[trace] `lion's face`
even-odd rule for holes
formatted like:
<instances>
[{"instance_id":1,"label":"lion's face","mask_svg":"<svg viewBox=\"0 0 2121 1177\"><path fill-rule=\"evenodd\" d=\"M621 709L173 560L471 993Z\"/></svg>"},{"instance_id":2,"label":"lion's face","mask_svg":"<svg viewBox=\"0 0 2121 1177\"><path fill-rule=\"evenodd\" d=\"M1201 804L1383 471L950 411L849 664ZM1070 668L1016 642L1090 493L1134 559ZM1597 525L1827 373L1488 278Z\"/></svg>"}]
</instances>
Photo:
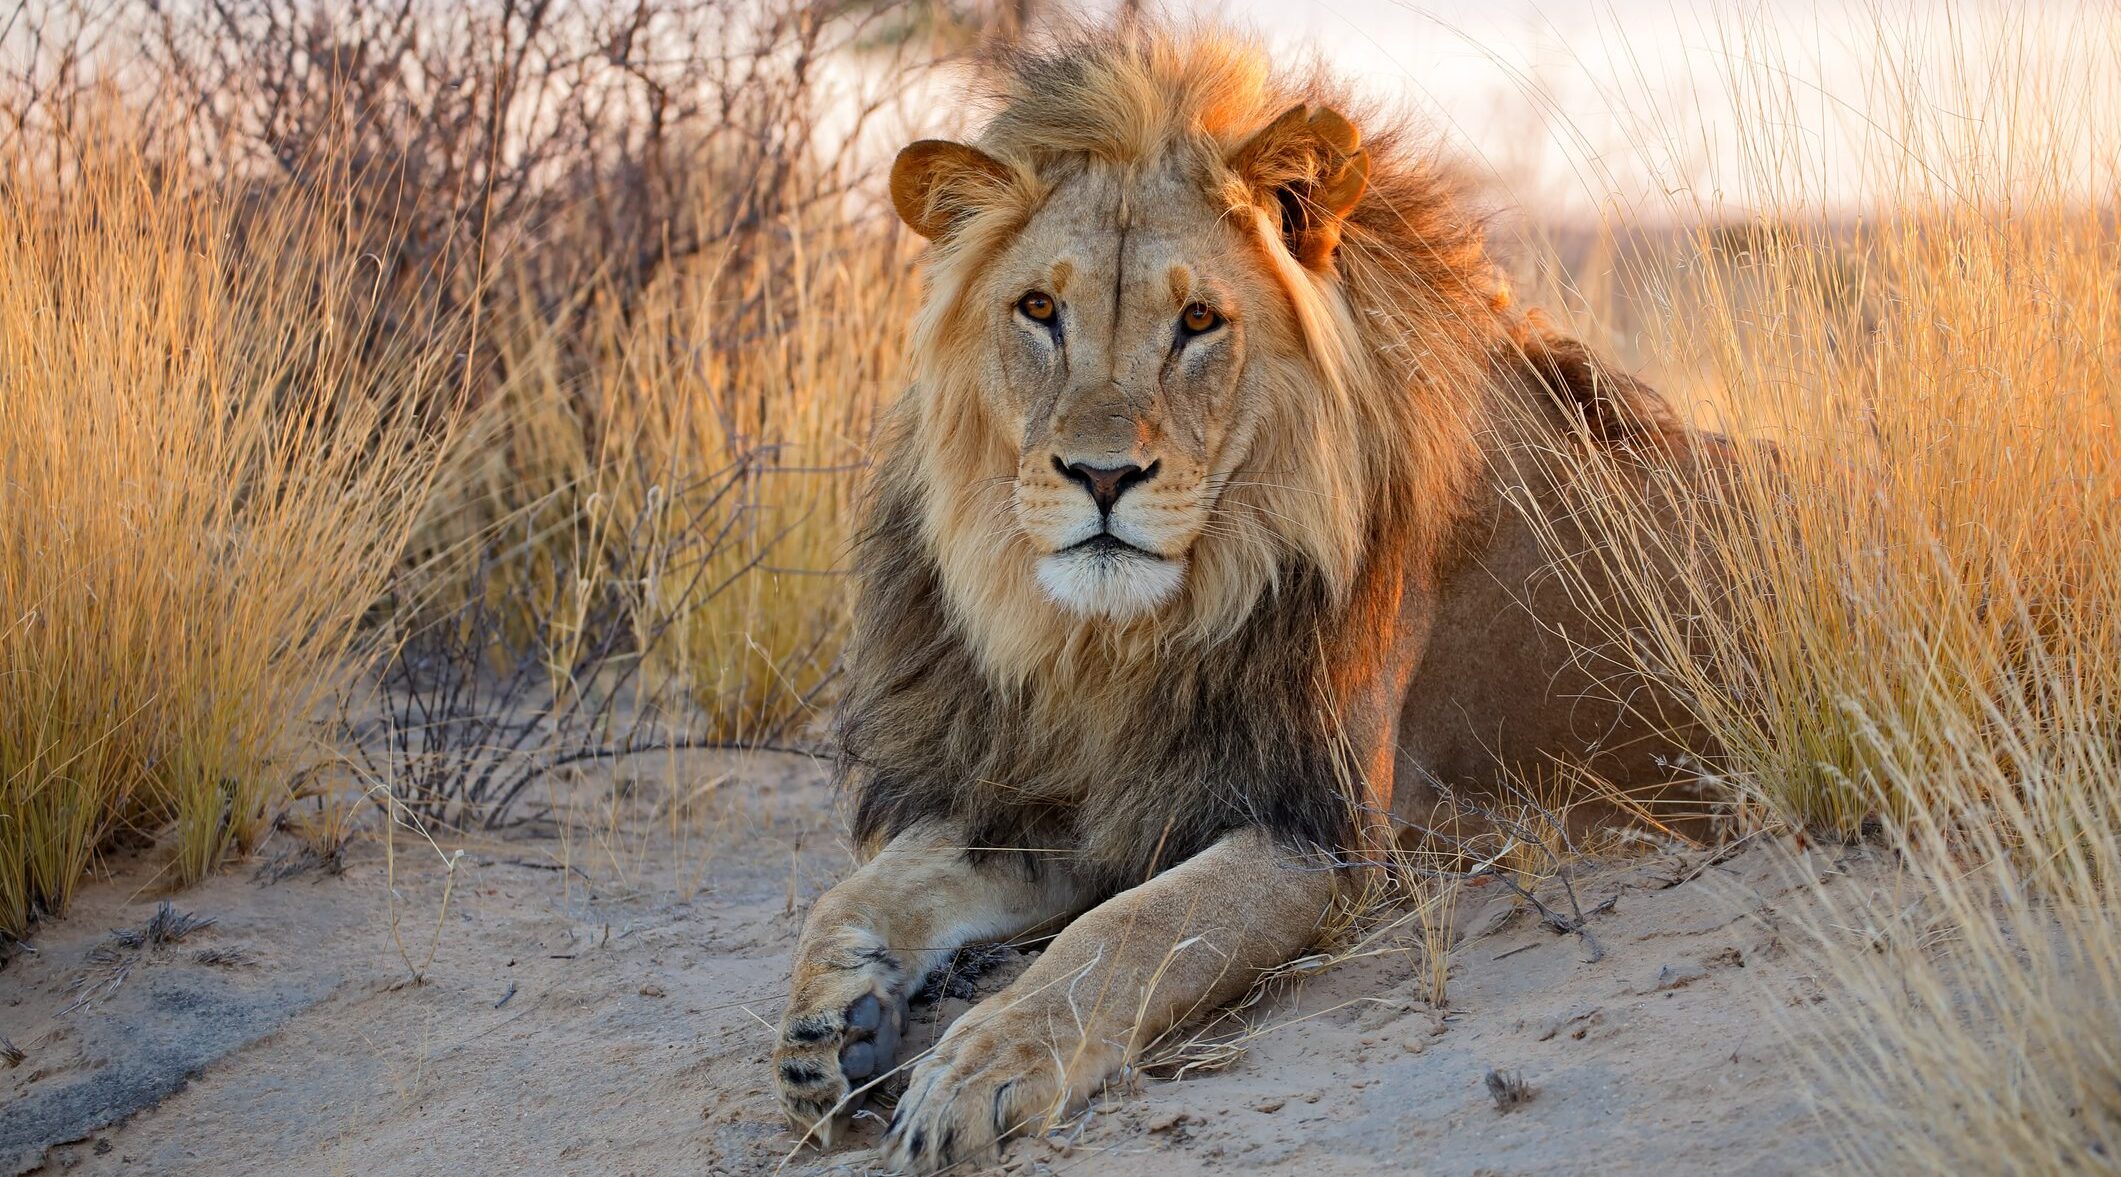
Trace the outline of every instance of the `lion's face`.
<instances>
[{"instance_id":1,"label":"lion's face","mask_svg":"<svg viewBox=\"0 0 2121 1177\"><path fill-rule=\"evenodd\" d=\"M892 200L909 225L938 243L915 345L924 391L915 401L922 461L909 465L946 586L964 622L981 628L980 649L1013 676L1057 636L1042 613L1074 623L1158 618L1158 632L1229 633L1293 552L1343 578L1362 537L1361 448L1353 399L1324 374L1344 332L1326 288L1341 224L1365 186L1368 162L1352 126L1332 111L1298 106L1267 125L1222 135L1178 134L1132 153L1013 151L1008 163L972 146L931 140L909 146L893 167Z\"/></svg>"},{"instance_id":2,"label":"lion's face","mask_svg":"<svg viewBox=\"0 0 2121 1177\"><path fill-rule=\"evenodd\" d=\"M1247 380L1246 347L1253 319L1276 314L1268 279L1244 236L1210 209L1197 184L1173 174L1128 175L1117 168L1088 165L1058 185L1021 231L981 274L965 303L987 351L982 394L993 418L1017 445L1012 501L1013 522L1037 554L1037 580L1054 602L1081 615L1126 618L1154 610L1182 588L1191 550L1211 521L1218 496L1242 460L1246 439L1263 406L1258 380Z\"/></svg>"}]
</instances>

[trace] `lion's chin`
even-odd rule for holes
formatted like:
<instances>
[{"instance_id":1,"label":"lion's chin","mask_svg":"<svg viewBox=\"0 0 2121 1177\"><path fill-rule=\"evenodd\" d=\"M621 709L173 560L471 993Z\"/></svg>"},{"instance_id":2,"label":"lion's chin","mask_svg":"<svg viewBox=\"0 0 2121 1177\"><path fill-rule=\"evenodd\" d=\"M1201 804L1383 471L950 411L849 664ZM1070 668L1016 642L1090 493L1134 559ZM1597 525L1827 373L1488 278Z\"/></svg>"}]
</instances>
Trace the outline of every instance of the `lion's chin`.
<instances>
[{"instance_id":1,"label":"lion's chin","mask_svg":"<svg viewBox=\"0 0 2121 1177\"><path fill-rule=\"evenodd\" d=\"M1037 567L1037 580L1048 596L1061 607L1081 616L1123 621L1150 613L1175 596L1183 581L1187 564L1183 558L1163 558L1142 551L1077 547L1041 557Z\"/></svg>"}]
</instances>

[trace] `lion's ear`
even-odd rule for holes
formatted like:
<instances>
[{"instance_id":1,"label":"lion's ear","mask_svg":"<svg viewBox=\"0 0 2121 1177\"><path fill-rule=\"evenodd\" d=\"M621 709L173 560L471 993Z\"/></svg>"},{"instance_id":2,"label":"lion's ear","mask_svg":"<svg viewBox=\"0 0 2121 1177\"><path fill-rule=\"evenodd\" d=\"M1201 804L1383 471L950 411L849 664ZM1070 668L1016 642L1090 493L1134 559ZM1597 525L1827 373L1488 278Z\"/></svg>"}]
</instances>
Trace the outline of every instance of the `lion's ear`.
<instances>
[{"instance_id":1,"label":"lion's ear","mask_svg":"<svg viewBox=\"0 0 2121 1177\"><path fill-rule=\"evenodd\" d=\"M1283 236L1292 254L1306 267L1320 272L1327 267L1340 240L1343 223L1367 188L1370 164L1368 152L1361 147L1359 132L1344 116L1328 107L1294 106L1236 150L1227 162L1268 209L1278 211Z\"/></svg>"},{"instance_id":2,"label":"lion's ear","mask_svg":"<svg viewBox=\"0 0 2121 1177\"><path fill-rule=\"evenodd\" d=\"M897 214L914 231L932 240L945 236L964 218L1004 196L1013 177L1008 167L972 146L943 140L921 140L903 149L895 159L890 178L890 191Z\"/></svg>"}]
</instances>

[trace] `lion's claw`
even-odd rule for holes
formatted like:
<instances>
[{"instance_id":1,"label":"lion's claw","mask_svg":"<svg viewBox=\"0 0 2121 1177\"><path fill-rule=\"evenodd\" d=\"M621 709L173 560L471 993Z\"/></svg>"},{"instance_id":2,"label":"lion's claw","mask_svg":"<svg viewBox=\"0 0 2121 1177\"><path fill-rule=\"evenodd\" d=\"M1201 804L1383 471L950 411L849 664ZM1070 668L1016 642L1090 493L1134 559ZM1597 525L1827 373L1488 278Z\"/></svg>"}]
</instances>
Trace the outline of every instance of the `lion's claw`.
<instances>
[{"instance_id":1,"label":"lion's claw","mask_svg":"<svg viewBox=\"0 0 2121 1177\"><path fill-rule=\"evenodd\" d=\"M1020 1016L1024 1011L975 1009L967 1013L913 1072L879 1149L886 1166L905 1173L933 1173L992 1156L1002 1141L1040 1121L1069 1102L1061 1068L1056 1065L1051 1045L1042 1041L1048 1018Z\"/></svg>"}]
</instances>

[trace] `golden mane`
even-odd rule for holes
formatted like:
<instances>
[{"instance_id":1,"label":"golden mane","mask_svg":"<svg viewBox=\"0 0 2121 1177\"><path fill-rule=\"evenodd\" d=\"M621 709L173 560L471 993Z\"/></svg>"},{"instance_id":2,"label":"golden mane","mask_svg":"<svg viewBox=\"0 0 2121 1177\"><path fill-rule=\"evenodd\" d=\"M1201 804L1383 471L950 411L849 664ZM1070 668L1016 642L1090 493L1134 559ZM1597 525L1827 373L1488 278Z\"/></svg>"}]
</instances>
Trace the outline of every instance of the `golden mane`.
<instances>
[{"instance_id":1,"label":"golden mane","mask_svg":"<svg viewBox=\"0 0 2121 1177\"><path fill-rule=\"evenodd\" d=\"M1347 844L1349 763L1335 725L1353 683L1373 682L1405 593L1433 589L1479 481L1501 389L1522 387L1525 360L1542 366L1542 338L1515 312L1452 167L1397 121L1355 109L1329 77L1275 73L1259 46L1226 33L1146 31L1085 37L1002 60L994 77L998 110L974 143L999 166L964 207L916 210L952 224L927 255L928 293L913 334L916 386L895 405L884 432L856 568L860 594L841 716L842 772L856 792L856 835L872 845L933 817L956 820L986 848L1065 848L1088 870L1136 880L1157 861L1179 861L1231 827L1263 824L1294 844ZM1269 356L1287 386L1254 439L1248 465L1275 475L1231 484L1195 548L1183 594L1159 614L1124 623L1070 616L1039 595L1029 548L1006 524L1007 488L1018 454L984 405L960 292L1031 216L1056 179L1086 157L1117 166L1173 164L1173 156L1216 205L1255 235L1294 314L1302 354ZM1228 161L1283 112L1301 105L1352 110L1369 158L1369 187L1346 220L1331 264L1313 269L1292 255L1261 191Z\"/></svg>"},{"instance_id":2,"label":"golden mane","mask_svg":"<svg viewBox=\"0 0 2121 1177\"><path fill-rule=\"evenodd\" d=\"M1321 277L1292 258L1259 195L1225 161L1292 105L1347 105L1346 94L1323 76L1278 76L1258 46L1228 33L1151 31L1090 37L1003 59L994 75L998 111L975 142L1012 173L930 251L928 300L914 330L913 352L922 387L890 445L920 447L932 460L906 475L922 482L930 543L987 670L1003 680L1112 668L1224 639L1284 580L1292 559L1309 563L1344 604L1373 542L1385 535L1419 553L1438 548L1464 491L1484 410L1485 374L1507 296L1451 169L1387 119L1363 128L1372 181L1344 230L1334 271ZM1037 599L1025 550L995 551L994 499L965 495L1014 463L1010 442L987 422L957 294L1023 224L1074 157L1147 167L1176 154L1199 176L1204 192L1259 237L1302 332L1306 356L1285 358L1301 387L1281 399L1303 417L1270 421L1260 431L1252 466L1277 471L1276 485L1234 486L1219 506L1222 527L1195 552L1195 569L1177 609L1131 626L1084 622L1060 614Z\"/></svg>"}]
</instances>

